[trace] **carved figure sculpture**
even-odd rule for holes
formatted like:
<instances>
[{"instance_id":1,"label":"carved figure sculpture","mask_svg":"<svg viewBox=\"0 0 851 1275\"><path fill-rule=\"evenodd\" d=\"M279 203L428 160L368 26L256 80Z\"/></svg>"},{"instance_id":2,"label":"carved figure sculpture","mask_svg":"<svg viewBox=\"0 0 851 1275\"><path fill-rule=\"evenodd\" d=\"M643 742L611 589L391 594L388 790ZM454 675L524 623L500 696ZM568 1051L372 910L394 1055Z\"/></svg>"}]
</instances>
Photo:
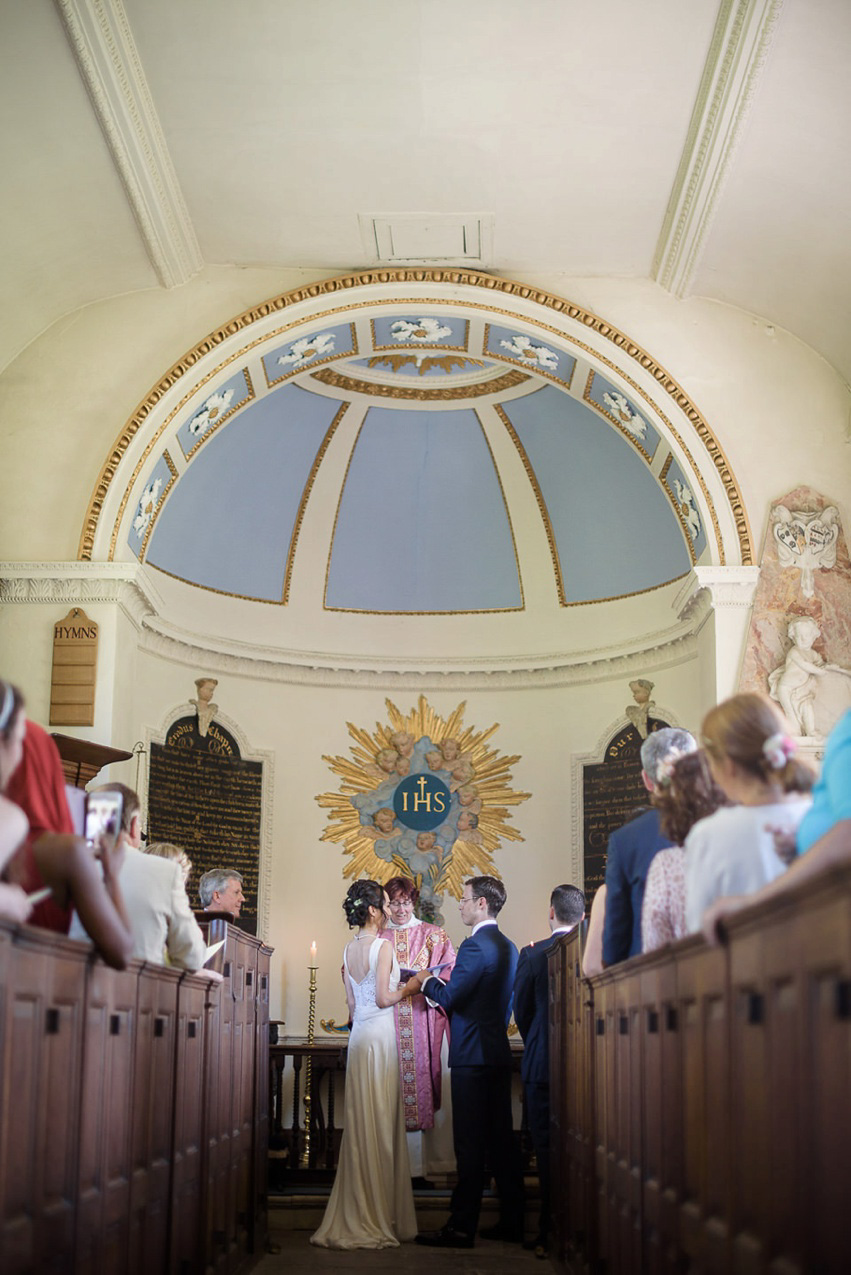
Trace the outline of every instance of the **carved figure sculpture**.
<instances>
[{"instance_id":1,"label":"carved figure sculpture","mask_svg":"<svg viewBox=\"0 0 851 1275\"><path fill-rule=\"evenodd\" d=\"M642 739L646 739L648 734L648 717L651 709L655 707L655 702L650 698L654 687L654 683L646 679L641 678L630 681L629 686L635 701L635 705L628 705L625 710L625 715L638 732Z\"/></svg>"},{"instance_id":2,"label":"carved figure sculpture","mask_svg":"<svg viewBox=\"0 0 851 1275\"><path fill-rule=\"evenodd\" d=\"M840 529L838 509L829 505L821 512L791 511L779 503L772 511L771 518L780 564L784 567L800 568L802 592L805 598L814 597L814 569L832 569L836 560L836 546Z\"/></svg>"},{"instance_id":3,"label":"carved figure sculpture","mask_svg":"<svg viewBox=\"0 0 851 1275\"><path fill-rule=\"evenodd\" d=\"M201 736L205 737L218 709L218 705L211 700L217 684L217 679L211 678L198 678L195 683L197 698L189 701L196 706L198 721L198 731Z\"/></svg>"},{"instance_id":4,"label":"carved figure sculpture","mask_svg":"<svg viewBox=\"0 0 851 1275\"><path fill-rule=\"evenodd\" d=\"M823 657L811 648L820 634L820 628L813 618L803 616L790 621L787 632L792 643L784 663L768 675L770 696L778 701L789 720L802 736L814 736L818 734L815 724L814 702L817 679L823 677L828 668L834 667L825 664Z\"/></svg>"}]
</instances>

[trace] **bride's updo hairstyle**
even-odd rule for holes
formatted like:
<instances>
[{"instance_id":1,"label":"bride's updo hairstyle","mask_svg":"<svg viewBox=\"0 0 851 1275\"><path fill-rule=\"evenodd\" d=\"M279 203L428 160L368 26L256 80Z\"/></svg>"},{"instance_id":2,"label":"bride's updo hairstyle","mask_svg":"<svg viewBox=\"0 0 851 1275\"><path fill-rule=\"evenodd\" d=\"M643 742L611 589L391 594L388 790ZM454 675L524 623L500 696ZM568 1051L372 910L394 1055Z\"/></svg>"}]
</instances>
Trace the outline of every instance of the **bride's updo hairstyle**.
<instances>
[{"instance_id":1,"label":"bride's updo hairstyle","mask_svg":"<svg viewBox=\"0 0 851 1275\"><path fill-rule=\"evenodd\" d=\"M349 928L363 927L369 919L369 910L370 906L382 912L384 900L384 889L379 883L373 880L363 879L352 884L349 889L342 905Z\"/></svg>"},{"instance_id":2,"label":"bride's updo hairstyle","mask_svg":"<svg viewBox=\"0 0 851 1275\"><path fill-rule=\"evenodd\" d=\"M814 774L808 765L796 757L797 744L788 732L788 726L781 712L767 698L755 693L742 693L732 697L711 710L704 719L701 730L701 741L706 752L717 761L727 757L745 771L766 782L776 784L785 792L809 792L814 782Z\"/></svg>"}]
</instances>

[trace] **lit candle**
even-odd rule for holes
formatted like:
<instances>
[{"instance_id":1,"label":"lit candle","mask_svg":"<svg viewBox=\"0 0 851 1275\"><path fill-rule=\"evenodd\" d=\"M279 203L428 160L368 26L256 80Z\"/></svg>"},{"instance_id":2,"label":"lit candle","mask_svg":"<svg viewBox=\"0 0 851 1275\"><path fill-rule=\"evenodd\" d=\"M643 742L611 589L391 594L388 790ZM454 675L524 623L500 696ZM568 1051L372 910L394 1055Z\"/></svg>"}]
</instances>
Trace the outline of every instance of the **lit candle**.
<instances>
[{"instance_id":1,"label":"lit candle","mask_svg":"<svg viewBox=\"0 0 851 1275\"><path fill-rule=\"evenodd\" d=\"M317 963L317 946L315 941L312 941L310 948L310 967L316 967Z\"/></svg>"}]
</instances>

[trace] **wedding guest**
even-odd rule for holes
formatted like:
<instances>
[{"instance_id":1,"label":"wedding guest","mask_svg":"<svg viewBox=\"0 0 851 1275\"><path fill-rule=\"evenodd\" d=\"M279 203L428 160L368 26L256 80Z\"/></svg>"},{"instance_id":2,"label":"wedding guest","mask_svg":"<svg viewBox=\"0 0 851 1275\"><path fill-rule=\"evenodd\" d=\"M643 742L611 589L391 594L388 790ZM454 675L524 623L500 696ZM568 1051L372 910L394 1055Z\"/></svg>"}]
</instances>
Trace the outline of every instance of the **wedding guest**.
<instances>
[{"instance_id":1,"label":"wedding guest","mask_svg":"<svg viewBox=\"0 0 851 1275\"><path fill-rule=\"evenodd\" d=\"M199 881L198 888L203 910L211 912L229 912L235 919L239 918L241 907L245 900L242 875L235 870L225 869L214 869L204 874Z\"/></svg>"},{"instance_id":2,"label":"wedding guest","mask_svg":"<svg viewBox=\"0 0 851 1275\"><path fill-rule=\"evenodd\" d=\"M752 893L781 875L787 868L775 845L775 835L793 835L810 806L809 792L813 782L811 769L795 757L796 744L789 734L783 716L767 698L752 692L732 697L709 712L702 723L702 737L713 778L734 805L720 809L694 826L686 839L686 920L689 933L700 931L703 914L714 900L725 894Z\"/></svg>"},{"instance_id":3,"label":"wedding guest","mask_svg":"<svg viewBox=\"0 0 851 1275\"><path fill-rule=\"evenodd\" d=\"M688 933L685 911L685 840L693 825L728 803L725 795L712 779L706 755L699 750L659 767L659 791L651 798L659 814L661 832L674 844L670 848L659 851L653 859L647 877L642 910L642 951L647 952L681 939Z\"/></svg>"},{"instance_id":4,"label":"wedding guest","mask_svg":"<svg viewBox=\"0 0 851 1275\"><path fill-rule=\"evenodd\" d=\"M143 853L141 849L142 834L140 801L138 795L126 785L116 782L99 786L96 791L118 793L122 798L122 811L118 840L123 849L123 860L118 877L133 937L133 957L155 964L165 964L193 972L200 971L206 958L206 944L199 926L192 913L181 868L173 859ZM71 928L71 937L84 937L75 919Z\"/></svg>"},{"instance_id":5,"label":"wedding guest","mask_svg":"<svg viewBox=\"0 0 851 1275\"><path fill-rule=\"evenodd\" d=\"M147 843L143 848L145 854L175 861L179 864L185 886L188 882L192 867L191 861L183 848L172 843L164 842Z\"/></svg>"},{"instance_id":6,"label":"wedding guest","mask_svg":"<svg viewBox=\"0 0 851 1275\"><path fill-rule=\"evenodd\" d=\"M547 1259L549 1248L551 1179L550 1168L549 979L548 957L559 936L570 933L585 916L585 898L583 892L573 885L563 884L552 890L548 916L550 935L544 940L524 947L520 952L514 984L514 1018L524 1043L521 1071L525 1091L527 1122L535 1153L539 1182L540 1208L537 1236L528 1245L539 1259Z\"/></svg>"},{"instance_id":7,"label":"wedding guest","mask_svg":"<svg viewBox=\"0 0 851 1275\"><path fill-rule=\"evenodd\" d=\"M612 834L607 851L605 907L602 960L607 967L641 952L641 913L646 878L653 858L661 850L671 845L660 829L658 812L652 808L643 812ZM651 796L658 791L658 766L669 758L675 758L696 751L697 745L692 735L683 729L667 727L651 733L641 746L642 782Z\"/></svg>"},{"instance_id":8,"label":"wedding guest","mask_svg":"<svg viewBox=\"0 0 851 1275\"><path fill-rule=\"evenodd\" d=\"M9 779L21 760L26 721L19 692L10 684L0 680L0 872L25 839L29 830L29 823L22 809L4 796L3 792ZM0 919L22 923L29 917L31 907L23 888L0 881Z\"/></svg>"},{"instance_id":9,"label":"wedding guest","mask_svg":"<svg viewBox=\"0 0 851 1275\"><path fill-rule=\"evenodd\" d=\"M828 738L821 773L812 793L812 805L796 829L798 856L787 871L759 890L749 895L724 896L716 900L706 911L702 919L703 932L709 942L718 942L725 921L743 908L770 900L834 867L851 863L851 709L837 723Z\"/></svg>"},{"instance_id":10,"label":"wedding guest","mask_svg":"<svg viewBox=\"0 0 851 1275\"><path fill-rule=\"evenodd\" d=\"M75 907L86 931L107 964L123 970L132 953L133 937L118 882L124 847L103 842L91 847L74 834L60 758L54 741L36 724L26 720L20 762L6 782L6 796L23 810L29 822L29 833L8 867L9 876L28 894L49 885L53 895L33 908L29 923L67 935ZM13 722L23 717L23 701L18 691L19 703Z\"/></svg>"},{"instance_id":11,"label":"wedding guest","mask_svg":"<svg viewBox=\"0 0 851 1275\"><path fill-rule=\"evenodd\" d=\"M603 882L596 892L592 901L583 953L582 970L584 977L590 978L603 972L603 934L606 904L606 886Z\"/></svg>"}]
</instances>

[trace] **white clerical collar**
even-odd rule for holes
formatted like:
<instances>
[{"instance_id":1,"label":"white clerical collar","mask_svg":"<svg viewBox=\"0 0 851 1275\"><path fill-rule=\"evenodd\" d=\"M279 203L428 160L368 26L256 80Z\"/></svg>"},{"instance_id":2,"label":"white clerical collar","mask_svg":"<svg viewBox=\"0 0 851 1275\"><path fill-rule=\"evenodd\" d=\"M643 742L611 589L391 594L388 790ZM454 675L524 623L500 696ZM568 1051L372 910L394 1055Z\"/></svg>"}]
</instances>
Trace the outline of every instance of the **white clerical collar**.
<instances>
[{"instance_id":1,"label":"white clerical collar","mask_svg":"<svg viewBox=\"0 0 851 1275\"><path fill-rule=\"evenodd\" d=\"M492 918L488 918L479 922L472 928L471 937L475 935L477 931L486 926L497 926L497 921Z\"/></svg>"}]
</instances>

